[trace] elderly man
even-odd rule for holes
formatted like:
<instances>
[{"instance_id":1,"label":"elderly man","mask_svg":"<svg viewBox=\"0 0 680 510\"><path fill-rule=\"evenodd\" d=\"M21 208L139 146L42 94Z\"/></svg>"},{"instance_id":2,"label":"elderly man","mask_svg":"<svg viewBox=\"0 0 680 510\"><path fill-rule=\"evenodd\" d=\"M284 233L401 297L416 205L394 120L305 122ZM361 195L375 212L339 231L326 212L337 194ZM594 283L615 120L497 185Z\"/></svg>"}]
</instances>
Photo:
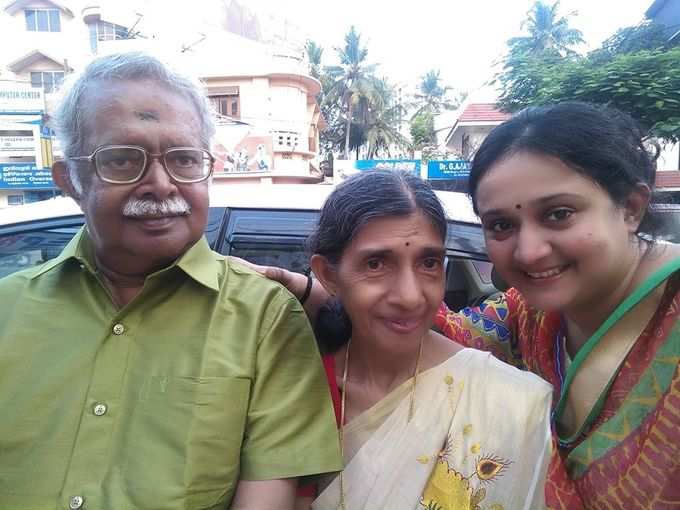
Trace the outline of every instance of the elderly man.
<instances>
[{"instance_id":1,"label":"elderly man","mask_svg":"<svg viewBox=\"0 0 680 510\"><path fill-rule=\"evenodd\" d=\"M192 82L168 70L155 59L138 53L104 57L92 62L66 95L56 117L65 160L54 164L53 179L82 209L87 223L57 259L0 281L0 509L228 509L292 509L297 479L341 468L336 428L323 369L303 309L291 294L245 267L211 251L202 235L208 218L208 189L213 159L208 149L213 127L205 96Z\"/></svg>"}]
</instances>

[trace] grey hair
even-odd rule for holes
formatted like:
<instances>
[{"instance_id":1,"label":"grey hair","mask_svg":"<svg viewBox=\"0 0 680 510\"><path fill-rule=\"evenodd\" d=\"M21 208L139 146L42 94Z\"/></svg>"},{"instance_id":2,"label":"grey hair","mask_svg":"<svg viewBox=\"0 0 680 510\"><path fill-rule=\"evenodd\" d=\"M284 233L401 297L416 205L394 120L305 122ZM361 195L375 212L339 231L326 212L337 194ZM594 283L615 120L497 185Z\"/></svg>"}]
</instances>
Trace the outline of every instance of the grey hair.
<instances>
[{"instance_id":1,"label":"grey hair","mask_svg":"<svg viewBox=\"0 0 680 510\"><path fill-rule=\"evenodd\" d=\"M151 55L141 52L130 52L103 56L94 60L76 77L65 87L61 100L54 117L54 127L62 148L65 158L83 155L86 132L86 119L89 113L83 106L89 92L98 82L115 80L122 81L151 80L163 85L169 90L187 98L196 107L201 127L200 138L205 148L209 148L211 140L215 132L214 114L203 88L199 82L176 72ZM78 194L82 194L83 185L75 165L70 164L67 159L70 177L75 190Z\"/></svg>"}]
</instances>

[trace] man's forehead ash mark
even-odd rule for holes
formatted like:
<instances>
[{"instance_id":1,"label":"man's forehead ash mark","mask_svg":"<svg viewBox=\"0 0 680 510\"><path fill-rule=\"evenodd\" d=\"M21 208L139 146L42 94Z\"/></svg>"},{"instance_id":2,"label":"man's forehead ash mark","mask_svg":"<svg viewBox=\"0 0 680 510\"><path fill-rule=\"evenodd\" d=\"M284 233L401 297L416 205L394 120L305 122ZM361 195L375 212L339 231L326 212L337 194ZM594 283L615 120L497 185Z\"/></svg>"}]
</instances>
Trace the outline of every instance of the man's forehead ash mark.
<instances>
[{"instance_id":1,"label":"man's forehead ash mark","mask_svg":"<svg viewBox=\"0 0 680 510\"><path fill-rule=\"evenodd\" d=\"M516 204L515 207L518 211L519 210L522 208L521 204Z\"/></svg>"},{"instance_id":2,"label":"man's forehead ash mark","mask_svg":"<svg viewBox=\"0 0 680 510\"><path fill-rule=\"evenodd\" d=\"M155 112L145 111L134 111L134 115L139 119L143 121L154 121L158 122L159 121L159 117L158 116Z\"/></svg>"}]
</instances>

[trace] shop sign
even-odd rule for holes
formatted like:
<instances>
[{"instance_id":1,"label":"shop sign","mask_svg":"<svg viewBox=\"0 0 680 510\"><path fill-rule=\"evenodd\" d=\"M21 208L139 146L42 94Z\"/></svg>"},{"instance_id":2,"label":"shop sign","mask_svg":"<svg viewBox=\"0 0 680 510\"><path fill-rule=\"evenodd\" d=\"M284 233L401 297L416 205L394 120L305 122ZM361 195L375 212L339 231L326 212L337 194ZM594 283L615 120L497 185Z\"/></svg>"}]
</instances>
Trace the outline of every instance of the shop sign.
<instances>
[{"instance_id":1,"label":"shop sign","mask_svg":"<svg viewBox=\"0 0 680 510\"><path fill-rule=\"evenodd\" d=\"M27 163L0 163L0 189L51 189L55 188L50 169L46 168L38 168L35 164Z\"/></svg>"},{"instance_id":2,"label":"shop sign","mask_svg":"<svg viewBox=\"0 0 680 510\"><path fill-rule=\"evenodd\" d=\"M469 176L471 163L467 160L433 160L428 162L427 173L427 178L431 180L452 180L467 179Z\"/></svg>"},{"instance_id":3,"label":"shop sign","mask_svg":"<svg viewBox=\"0 0 680 510\"><path fill-rule=\"evenodd\" d=\"M45 103L42 89L34 88L29 85L15 82L4 82L0 81L0 114L21 113L41 113L45 111Z\"/></svg>"},{"instance_id":4,"label":"shop sign","mask_svg":"<svg viewBox=\"0 0 680 510\"><path fill-rule=\"evenodd\" d=\"M399 170L413 173L414 174L420 176L421 160L357 160L355 163L355 168L360 171L378 169L395 170Z\"/></svg>"},{"instance_id":5,"label":"shop sign","mask_svg":"<svg viewBox=\"0 0 680 510\"><path fill-rule=\"evenodd\" d=\"M31 151L35 150L35 141L33 136L0 136L0 152L9 151Z\"/></svg>"}]
</instances>

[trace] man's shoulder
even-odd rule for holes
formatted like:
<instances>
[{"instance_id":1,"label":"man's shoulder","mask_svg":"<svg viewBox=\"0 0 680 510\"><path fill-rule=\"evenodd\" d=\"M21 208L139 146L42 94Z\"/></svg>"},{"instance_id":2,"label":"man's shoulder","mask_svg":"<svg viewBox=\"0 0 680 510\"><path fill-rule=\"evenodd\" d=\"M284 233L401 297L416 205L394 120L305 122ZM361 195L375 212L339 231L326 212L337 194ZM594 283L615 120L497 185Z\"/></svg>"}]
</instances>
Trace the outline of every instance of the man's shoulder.
<instances>
[{"instance_id":1,"label":"man's shoulder","mask_svg":"<svg viewBox=\"0 0 680 510\"><path fill-rule=\"evenodd\" d=\"M281 303L288 302L298 303L297 299L281 284L266 277L251 268L232 259L232 258L220 255L218 261L223 267L223 273L225 276L221 282L222 290L231 296L234 292L243 297L253 296L261 300L265 299L274 300Z\"/></svg>"},{"instance_id":2,"label":"man's shoulder","mask_svg":"<svg viewBox=\"0 0 680 510\"><path fill-rule=\"evenodd\" d=\"M39 276L45 267L50 261L38 265L15 272L4 277L0 278L0 293L12 292L19 288L26 286L29 282Z\"/></svg>"},{"instance_id":3,"label":"man's shoulder","mask_svg":"<svg viewBox=\"0 0 680 510\"><path fill-rule=\"evenodd\" d=\"M287 328L308 328L308 320L303 308L297 299L281 284L269 279L252 269L230 258L225 258L219 262L223 265L224 271L220 286L220 308L231 313L237 313L242 323L256 324L262 335L268 334L276 324L285 324Z\"/></svg>"},{"instance_id":4,"label":"man's shoulder","mask_svg":"<svg viewBox=\"0 0 680 510\"><path fill-rule=\"evenodd\" d=\"M8 321L22 321L36 313L44 313L44 311L35 306L26 306L27 300L35 302L33 298L37 298L41 301L53 297L48 289L59 291L60 286L53 283L41 286L44 278L49 278L50 272L43 273L45 264L21 270L6 276L0 279L0 301L3 305L0 309L0 325L4 325Z\"/></svg>"}]
</instances>

